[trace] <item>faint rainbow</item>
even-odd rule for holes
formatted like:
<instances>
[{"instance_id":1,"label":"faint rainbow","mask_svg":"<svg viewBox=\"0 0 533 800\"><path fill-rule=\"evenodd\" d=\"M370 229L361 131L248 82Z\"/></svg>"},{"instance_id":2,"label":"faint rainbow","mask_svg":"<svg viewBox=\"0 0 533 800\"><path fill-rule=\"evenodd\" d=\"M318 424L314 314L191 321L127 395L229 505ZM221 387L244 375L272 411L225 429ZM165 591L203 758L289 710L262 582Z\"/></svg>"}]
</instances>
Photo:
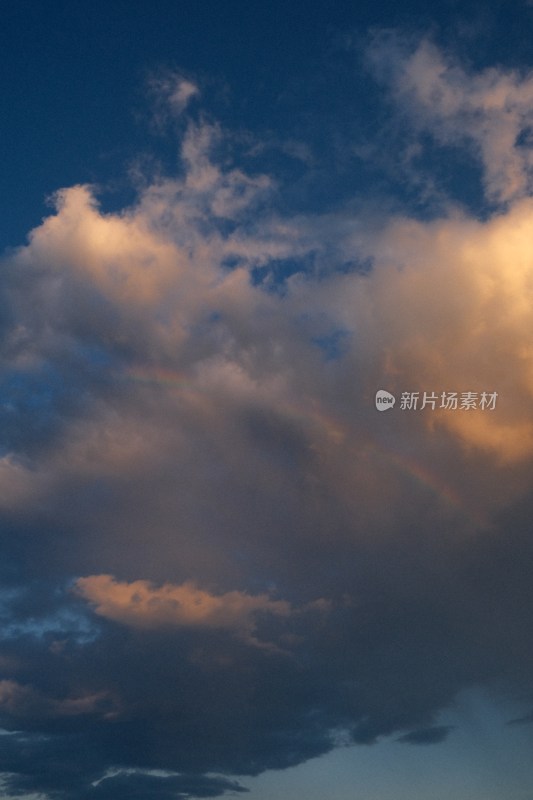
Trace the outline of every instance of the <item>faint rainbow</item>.
<instances>
[{"instance_id":1,"label":"faint rainbow","mask_svg":"<svg viewBox=\"0 0 533 800\"><path fill-rule=\"evenodd\" d=\"M372 452L385 460L418 485L423 487L439 498L444 504L470 519L478 526L486 527L486 521L472 511L465 503L461 495L437 474L432 470L411 456L407 456L379 442L375 439L365 441L363 446L353 441L354 433L350 426L331 414L325 412L316 405L309 407L302 404L296 404L290 403L281 407L281 412L288 412L291 417L302 419L316 427L322 428L335 445L346 447L349 451L359 454L362 449Z\"/></svg>"},{"instance_id":2,"label":"faint rainbow","mask_svg":"<svg viewBox=\"0 0 533 800\"><path fill-rule=\"evenodd\" d=\"M451 506L470 517L470 513L466 508L461 496L447 483L429 468L414 459L384 446L374 440L371 446L374 452L378 454L392 464L418 484L430 490Z\"/></svg>"},{"instance_id":3,"label":"faint rainbow","mask_svg":"<svg viewBox=\"0 0 533 800\"><path fill-rule=\"evenodd\" d=\"M465 504L459 493L455 490L434 472L411 456L407 456L380 443L376 440L364 442L364 447L369 449L393 465L401 472L418 484L429 490L446 504L474 521L477 525L484 525L484 521L476 517ZM354 452L359 453L361 448L357 443L353 443L353 432L349 425L330 413L325 412L317 402L307 403L286 401L275 408L275 412L324 432L329 440L336 446L343 446ZM208 389L200 389L186 373L164 368L134 367L126 373L127 379L138 384L150 386L159 386L194 394L205 398Z\"/></svg>"}]
</instances>

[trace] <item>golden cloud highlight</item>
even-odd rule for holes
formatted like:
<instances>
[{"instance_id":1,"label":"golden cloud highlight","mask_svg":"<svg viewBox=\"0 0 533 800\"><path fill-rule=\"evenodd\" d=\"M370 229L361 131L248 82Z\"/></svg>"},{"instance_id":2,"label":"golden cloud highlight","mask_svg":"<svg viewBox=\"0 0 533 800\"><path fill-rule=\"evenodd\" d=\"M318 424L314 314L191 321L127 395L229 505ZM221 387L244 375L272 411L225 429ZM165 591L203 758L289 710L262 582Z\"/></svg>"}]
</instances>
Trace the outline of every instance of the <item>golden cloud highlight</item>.
<instances>
[{"instance_id":1,"label":"golden cloud highlight","mask_svg":"<svg viewBox=\"0 0 533 800\"><path fill-rule=\"evenodd\" d=\"M402 392L448 392L498 393L495 410L488 409L415 411L395 409L390 413L411 419L410 431L419 422L427 433L442 427L467 447L493 455L502 463L516 462L533 456L533 250L533 199L524 199L485 223L457 214L430 223L404 219L395 220L382 230L380 237L361 238L357 245L374 261L374 268L368 275L334 278L328 290L319 296L320 289L308 286L299 302L322 303L344 328L354 328L368 397L379 388L385 388L399 397Z\"/></svg>"},{"instance_id":2,"label":"golden cloud highlight","mask_svg":"<svg viewBox=\"0 0 533 800\"><path fill-rule=\"evenodd\" d=\"M248 639L256 627L255 615L259 612L271 614L280 617L288 617L292 612L290 604L282 600L273 600L266 594L252 595L239 591L231 591L217 596L201 589L191 582L176 585L167 583L157 588L147 581L119 582L110 575L93 575L77 579L74 588L75 593L89 602L98 615L135 628L154 629L167 627L224 629Z\"/></svg>"}]
</instances>

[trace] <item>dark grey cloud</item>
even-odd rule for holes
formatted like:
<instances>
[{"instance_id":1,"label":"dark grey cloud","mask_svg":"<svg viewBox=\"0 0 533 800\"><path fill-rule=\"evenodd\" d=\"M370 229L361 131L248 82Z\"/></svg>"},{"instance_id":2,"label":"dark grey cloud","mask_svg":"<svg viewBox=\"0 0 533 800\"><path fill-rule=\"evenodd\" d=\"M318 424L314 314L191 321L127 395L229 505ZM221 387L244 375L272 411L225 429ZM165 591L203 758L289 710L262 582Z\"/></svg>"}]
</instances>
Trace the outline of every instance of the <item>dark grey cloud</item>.
<instances>
[{"instance_id":1,"label":"dark grey cloud","mask_svg":"<svg viewBox=\"0 0 533 800\"><path fill-rule=\"evenodd\" d=\"M187 797L212 797L247 792L238 782L228 778L190 774L169 774L131 769L123 770L111 770L102 777L102 755L91 740L78 735L23 735L16 733L2 736L0 743L0 762L2 770L6 775L3 780L3 790L7 796L19 796L34 792L44 793L53 798L96 800L100 798L118 798L135 797L180 800ZM107 743L102 741L100 747Z\"/></svg>"}]
</instances>

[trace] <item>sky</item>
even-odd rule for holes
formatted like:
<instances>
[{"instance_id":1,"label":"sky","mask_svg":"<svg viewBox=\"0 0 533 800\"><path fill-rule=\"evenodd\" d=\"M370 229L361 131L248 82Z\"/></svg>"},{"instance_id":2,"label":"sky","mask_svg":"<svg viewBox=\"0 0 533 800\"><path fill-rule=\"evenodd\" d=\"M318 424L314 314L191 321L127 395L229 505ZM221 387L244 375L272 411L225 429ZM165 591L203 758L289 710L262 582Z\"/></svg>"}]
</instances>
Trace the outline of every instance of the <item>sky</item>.
<instances>
[{"instance_id":1,"label":"sky","mask_svg":"<svg viewBox=\"0 0 533 800\"><path fill-rule=\"evenodd\" d=\"M296 2L129 0L42 2L4 3L0 31L1 132L0 319L0 797L30 800L175 800L240 796L255 800L533 800L533 67L532 2Z\"/></svg>"}]
</instances>

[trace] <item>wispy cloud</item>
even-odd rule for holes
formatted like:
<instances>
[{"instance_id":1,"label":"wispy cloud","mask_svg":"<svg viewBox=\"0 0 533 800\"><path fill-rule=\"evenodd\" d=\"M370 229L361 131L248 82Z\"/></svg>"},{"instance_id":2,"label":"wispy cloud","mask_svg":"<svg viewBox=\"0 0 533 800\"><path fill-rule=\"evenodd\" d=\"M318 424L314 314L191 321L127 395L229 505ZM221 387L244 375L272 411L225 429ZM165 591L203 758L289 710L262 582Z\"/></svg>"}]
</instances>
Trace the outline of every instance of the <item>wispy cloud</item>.
<instances>
[{"instance_id":1,"label":"wispy cloud","mask_svg":"<svg viewBox=\"0 0 533 800\"><path fill-rule=\"evenodd\" d=\"M432 134L437 142L459 146L470 145L473 156L482 162L486 189L489 200L505 202L529 195L533 185L533 158L530 145L532 123L533 75L490 67L481 72L472 72L461 65L453 55L442 51L428 39L415 43L393 33L378 35L369 51L369 58L376 72L390 89L394 100L409 117L409 123Z\"/></svg>"},{"instance_id":2,"label":"wispy cloud","mask_svg":"<svg viewBox=\"0 0 533 800\"><path fill-rule=\"evenodd\" d=\"M152 102L152 120L157 130L163 131L169 122L179 120L184 114L192 102L200 97L201 93L196 81L175 71L162 69L151 74L147 80L147 90Z\"/></svg>"}]
</instances>

